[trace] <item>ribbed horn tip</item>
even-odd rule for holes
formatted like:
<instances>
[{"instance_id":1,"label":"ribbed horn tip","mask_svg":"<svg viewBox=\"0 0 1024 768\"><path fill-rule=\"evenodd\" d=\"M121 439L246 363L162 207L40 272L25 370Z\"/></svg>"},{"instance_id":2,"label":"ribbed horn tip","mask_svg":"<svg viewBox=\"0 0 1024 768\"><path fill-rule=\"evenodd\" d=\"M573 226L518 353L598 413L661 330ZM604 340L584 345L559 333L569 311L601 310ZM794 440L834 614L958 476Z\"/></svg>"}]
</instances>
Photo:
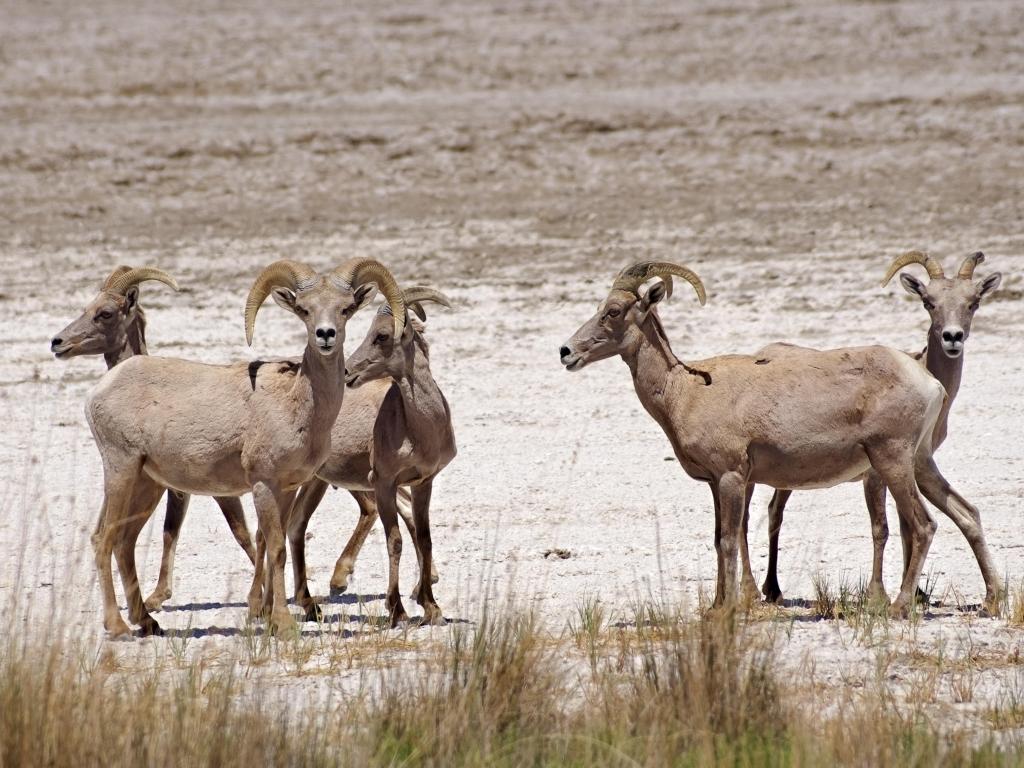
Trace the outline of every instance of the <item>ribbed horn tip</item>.
<instances>
[{"instance_id":1,"label":"ribbed horn tip","mask_svg":"<svg viewBox=\"0 0 1024 768\"><path fill-rule=\"evenodd\" d=\"M440 292L425 286L413 286L403 291L403 299L407 307L412 309L421 320L426 321L426 313L422 306L422 302L430 302L438 304L447 308L451 308L451 302L445 295Z\"/></svg>"},{"instance_id":2,"label":"ribbed horn tip","mask_svg":"<svg viewBox=\"0 0 1024 768\"><path fill-rule=\"evenodd\" d=\"M369 258L356 258L334 269L331 274L333 278L354 289L366 283L375 283L384 295L394 318L395 338L401 337L405 324L406 305L400 287L392 274L385 266L375 259Z\"/></svg>"},{"instance_id":3,"label":"ribbed horn tip","mask_svg":"<svg viewBox=\"0 0 1024 768\"><path fill-rule=\"evenodd\" d=\"M700 278L691 270L684 266L668 262L639 262L623 269L618 275L613 283L613 289L637 293L638 288L645 282L655 277L660 277L665 281L667 295L671 295L672 289L672 281L671 276L681 277L692 285L696 293L701 306L706 304L706 291Z\"/></svg>"},{"instance_id":4,"label":"ribbed horn tip","mask_svg":"<svg viewBox=\"0 0 1024 768\"><path fill-rule=\"evenodd\" d=\"M906 252L894 259L887 271L885 276L881 283L882 288L886 286L896 273L910 264L920 264L926 269L931 279L940 279L945 277L941 264L924 252L914 250Z\"/></svg>"},{"instance_id":5,"label":"ribbed horn tip","mask_svg":"<svg viewBox=\"0 0 1024 768\"><path fill-rule=\"evenodd\" d=\"M317 274L313 269L302 263L290 260L279 260L265 267L257 277L248 295L244 311L246 339L248 346L252 345L256 315L274 287L285 287L295 291L308 287L316 282Z\"/></svg>"},{"instance_id":6,"label":"ribbed horn tip","mask_svg":"<svg viewBox=\"0 0 1024 768\"><path fill-rule=\"evenodd\" d=\"M958 277L962 279L972 279L977 266L983 262L985 258L983 252L979 251L966 257L961 266L958 272Z\"/></svg>"},{"instance_id":7,"label":"ribbed horn tip","mask_svg":"<svg viewBox=\"0 0 1024 768\"><path fill-rule=\"evenodd\" d=\"M176 280L167 273L159 269L148 267L139 268L117 267L105 282L103 289L123 296L129 288L142 282L151 280L166 284L176 291L180 290Z\"/></svg>"}]
</instances>

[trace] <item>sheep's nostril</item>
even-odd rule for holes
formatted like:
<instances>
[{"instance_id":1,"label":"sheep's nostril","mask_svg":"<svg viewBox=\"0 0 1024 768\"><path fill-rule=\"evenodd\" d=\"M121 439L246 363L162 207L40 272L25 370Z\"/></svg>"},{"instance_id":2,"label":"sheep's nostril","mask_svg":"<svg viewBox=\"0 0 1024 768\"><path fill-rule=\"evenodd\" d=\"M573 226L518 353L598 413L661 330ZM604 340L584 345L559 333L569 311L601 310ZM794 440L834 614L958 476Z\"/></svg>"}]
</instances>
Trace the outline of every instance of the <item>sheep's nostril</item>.
<instances>
[{"instance_id":1,"label":"sheep's nostril","mask_svg":"<svg viewBox=\"0 0 1024 768\"><path fill-rule=\"evenodd\" d=\"M315 332L317 337L326 340L333 339L336 335L336 330L333 328L317 328Z\"/></svg>"},{"instance_id":2,"label":"sheep's nostril","mask_svg":"<svg viewBox=\"0 0 1024 768\"><path fill-rule=\"evenodd\" d=\"M953 343L962 341L964 336L963 331L959 331L953 332L949 331L945 331L941 334L944 341Z\"/></svg>"},{"instance_id":3,"label":"sheep's nostril","mask_svg":"<svg viewBox=\"0 0 1024 768\"><path fill-rule=\"evenodd\" d=\"M560 349L560 358L564 358L570 355L571 351L568 346L562 346Z\"/></svg>"},{"instance_id":4,"label":"sheep's nostril","mask_svg":"<svg viewBox=\"0 0 1024 768\"><path fill-rule=\"evenodd\" d=\"M63 341L61 337L56 337L51 340L51 348L53 348L59 346L63 343Z\"/></svg>"}]
</instances>

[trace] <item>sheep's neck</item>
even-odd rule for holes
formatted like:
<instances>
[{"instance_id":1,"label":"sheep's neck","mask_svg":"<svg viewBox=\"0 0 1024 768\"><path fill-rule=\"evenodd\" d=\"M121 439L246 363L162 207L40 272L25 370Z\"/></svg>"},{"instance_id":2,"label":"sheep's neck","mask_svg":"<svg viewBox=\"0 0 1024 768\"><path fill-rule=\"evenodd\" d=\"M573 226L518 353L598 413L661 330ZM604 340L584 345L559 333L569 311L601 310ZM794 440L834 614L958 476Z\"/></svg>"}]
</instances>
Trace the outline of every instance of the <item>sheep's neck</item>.
<instances>
[{"instance_id":1,"label":"sheep's neck","mask_svg":"<svg viewBox=\"0 0 1024 768\"><path fill-rule=\"evenodd\" d=\"M331 428L341 408L343 397L344 355L341 346L332 356L326 356L307 345L293 388L296 398L312 397L313 403L311 422L314 429L326 425L323 434L329 437Z\"/></svg>"},{"instance_id":2,"label":"sheep's neck","mask_svg":"<svg viewBox=\"0 0 1024 768\"><path fill-rule=\"evenodd\" d=\"M126 328L124 335L124 342L119 349L104 353L104 357L108 370L118 364L136 355L148 355L145 339L145 319L142 309L138 307L132 320Z\"/></svg>"},{"instance_id":3,"label":"sheep's neck","mask_svg":"<svg viewBox=\"0 0 1024 768\"><path fill-rule=\"evenodd\" d=\"M420 348L419 344L414 340L412 344L411 358L408 364L408 373L395 381L403 401L403 407L407 429L414 444L420 444L423 438L438 438L438 424L447 422L447 403L430 370L428 357Z\"/></svg>"},{"instance_id":4,"label":"sheep's neck","mask_svg":"<svg viewBox=\"0 0 1024 768\"><path fill-rule=\"evenodd\" d=\"M960 386L963 368L964 352L958 358L950 358L942 350L941 329L933 328L929 333L927 346L925 352L925 359L927 370L942 384L946 391L947 397L938 418L933 434L933 449L938 448L946 437L949 413Z\"/></svg>"},{"instance_id":5,"label":"sheep's neck","mask_svg":"<svg viewBox=\"0 0 1024 768\"><path fill-rule=\"evenodd\" d=\"M681 363L672 351L659 319L652 310L640 327L640 339L632 349L622 355L631 372L636 392L646 411L671 435L669 408L665 398L674 370L682 370Z\"/></svg>"}]
</instances>

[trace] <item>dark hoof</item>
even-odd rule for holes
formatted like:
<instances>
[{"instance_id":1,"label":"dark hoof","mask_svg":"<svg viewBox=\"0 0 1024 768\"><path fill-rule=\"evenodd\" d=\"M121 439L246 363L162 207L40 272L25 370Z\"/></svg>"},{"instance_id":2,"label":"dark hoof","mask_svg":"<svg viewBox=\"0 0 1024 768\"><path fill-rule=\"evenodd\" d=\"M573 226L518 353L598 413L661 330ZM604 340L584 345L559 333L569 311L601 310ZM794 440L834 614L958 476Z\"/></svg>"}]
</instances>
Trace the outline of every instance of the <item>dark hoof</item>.
<instances>
[{"instance_id":1,"label":"dark hoof","mask_svg":"<svg viewBox=\"0 0 1024 768\"><path fill-rule=\"evenodd\" d=\"M152 617L149 617L141 622L139 633L141 637L146 637L153 636L160 637L165 635L164 631Z\"/></svg>"},{"instance_id":2,"label":"dark hoof","mask_svg":"<svg viewBox=\"0 0 1024 768\"><path fill-rule=\"evenodd\" d=\"M436 605L425 609L424 614L420 622L420 626L445 626L447 623L440 608Z\"/></svg>"},{"instance_id":3,"label":"dark hoof","mask_svg":"<svg viewBox=\"0 0 1024 768\"><path fill-rule=\"evenodd\" d=\"M347 585L341 586L336 586L332 584L330 587L330 597L337 597L343 595L347 590Z\"/></svg>"},{"instance_id":4,"label":"dark hoof","mask_svg":"<svg viewBox=\"0 0 1024 768\"><path fill-rule=\"evenodd\" d=\"M315 603L305 608L304 621L311 622L315 622L319 623L323 621L323 612L321 608L318 604Z\"/></svg>"},{"instance_id":5,"label":"dark hoof","mask_svg":"<svg viewBox=\"0 0 1024 768\"><path fill-rule=\"evenodd\" d=\"M390 618L390 625L392 629L396 628L402 625L408 624L409 620L407 613L403 610L393 611Z\"/></svg>"}]
</instances>

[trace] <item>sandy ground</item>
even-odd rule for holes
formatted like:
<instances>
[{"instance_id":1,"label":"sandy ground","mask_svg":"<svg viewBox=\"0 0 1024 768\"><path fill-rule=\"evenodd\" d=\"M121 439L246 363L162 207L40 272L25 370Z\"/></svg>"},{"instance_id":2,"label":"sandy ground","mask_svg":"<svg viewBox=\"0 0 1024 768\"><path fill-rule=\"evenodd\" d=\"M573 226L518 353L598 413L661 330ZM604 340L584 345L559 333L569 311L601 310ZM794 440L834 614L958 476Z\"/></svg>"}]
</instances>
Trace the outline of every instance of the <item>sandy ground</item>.
<instances>
[{"instance_id":1,"label":"sandy ground","mask_svg":"<svg viewBox=\"0 0 1024 768\"><path fill-rule=\"evenodd\" d=\"M643 257L672 258L697 269L710 291L706 309L681 289L661 313L676 351L683 359L752 350L777 339L824 347L875 342L916 350L925 345L926 314L898 285L877 288L889 258L909 247L929 249L951 268L978 248L989 256L979 273L1002 270L1004 286L980 311L968 344L964 384L938 464L979 508L997 565L1014 586L1024 580L1024 402L1020 395L1024 281L1024 19L1015 3L640 3L406 4L388 11L374 3L234 5L7 3L0 32L0 399L2 487L0 601L14 626L60 624L87 643L102 643L101 613L88 540L101 500L101 469L82 411L83 398L104 370L100 359L52 360L47 341L80 311L109 269L119 263L159 265L187 287L177 297L155 283L143 287L151 352L215 362L298 353L304 340L299 324L273 306L264 310L253 351L244 346L241 303L259 267L283 255L327 267L357 254L382 258L404 282L433 284L456 299L455 310L431 312L432 367L452 405L460 454L436 482L432 518L440 582L434 592L449 618L473 621L484 594L530 602L558 629L585 598L599 598L615 616L647 596L692 602L714 581L713 514L707 488L682 474L663 435L638 404L625 365L611 360L570 376L559 367L557 348L593 311L618 267ZM196 498L180 542L174 597L158 620L193 637L188 653L230 653L243 644L249 566L211 500ZM890 646L989 654L979 690L987 702L1024 687L1018 663L1024 632L956 608L979 602L983 584L964 538L944 517L925 569L943 603L918 624L890 627ZM858 484L793 495L782 536L781 583L789 599L810 599L816 574L853 584L870 573L870 531ZM795 666L842 685L876 668L876 648L842 623L801 621L794 607L781 652ZM333 563L355 519L355 506L344 492L332 492L310 524L309 556L314 592L325 595ZM348 597L327 606L337 630L381 611L387 561L379 529L368 540ZM161 512L140 537L140 570L148 588L158 572ZM758 578L766 566L766 490L755 497L751 538ZM892 502L886 585L894 592L901 562ZM166 655L169 641L153 639L117 647L120 654ZM358 684L359 668L320 683L330 691ZM356 346L370 318L365 312L350 324L348 348ZM416 630L408 635L414 648L446 630ZM414 557L403 561L403 585L412 585ZM555 547L570 551L568 559L544 558Z\"/></svg>"}]
</instances>

